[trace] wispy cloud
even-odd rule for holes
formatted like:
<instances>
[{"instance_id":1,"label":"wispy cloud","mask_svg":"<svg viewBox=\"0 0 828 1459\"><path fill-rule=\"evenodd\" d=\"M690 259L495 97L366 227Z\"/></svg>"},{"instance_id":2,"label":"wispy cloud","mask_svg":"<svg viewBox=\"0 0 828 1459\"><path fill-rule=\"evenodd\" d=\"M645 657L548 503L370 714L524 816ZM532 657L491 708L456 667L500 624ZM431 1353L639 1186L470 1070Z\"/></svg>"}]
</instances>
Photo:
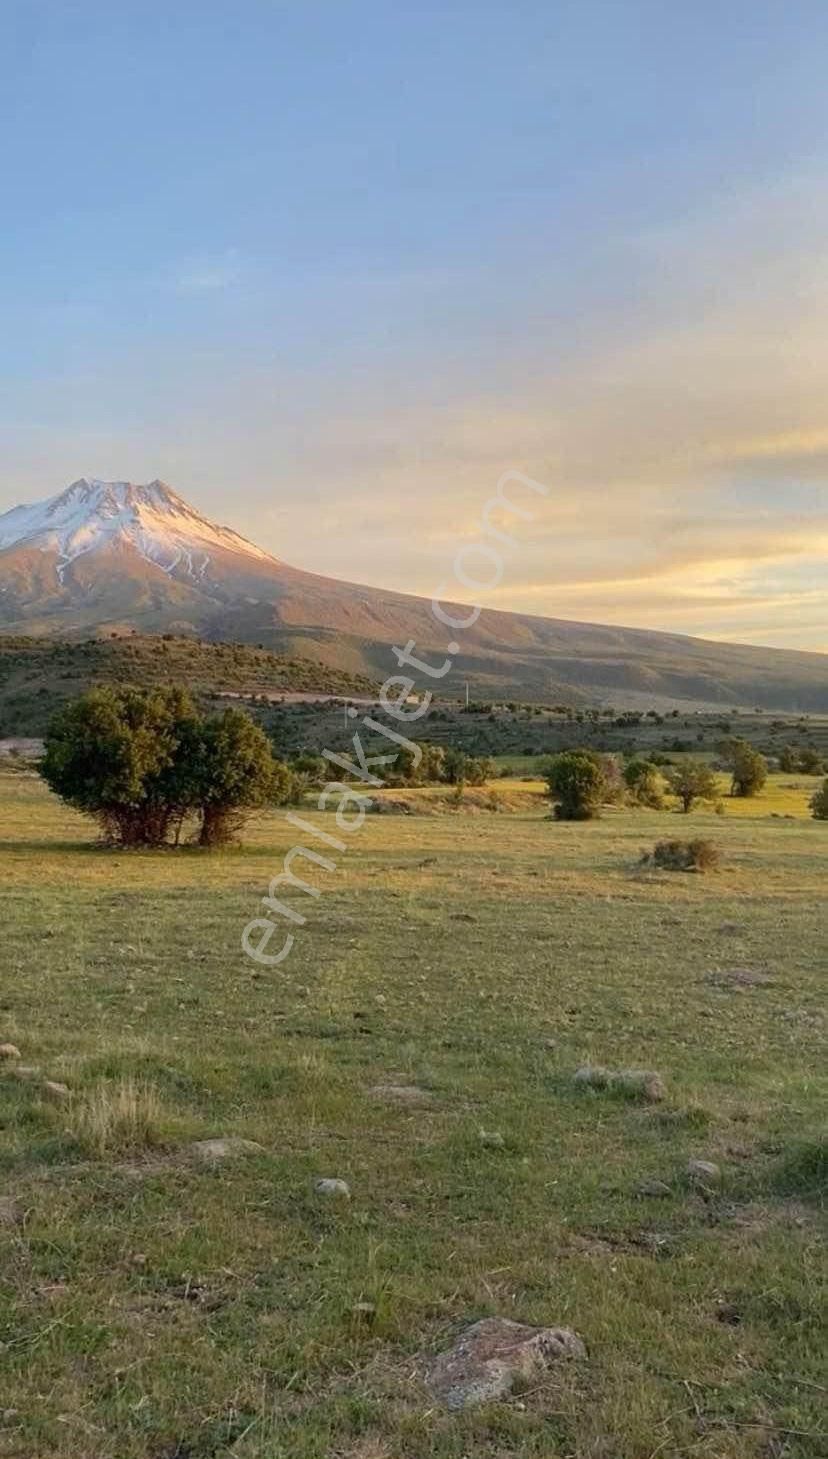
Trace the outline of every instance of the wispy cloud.
<instances>
[{"instance_id":1,"label":"wispy cloud","mask_svg":"<svg viewBox=\"0 0 828 1459\"><path fill-rule=\"evenodd\" d=\"M174 273L174 282L176 290L183 294L193 294L214 292L227 289L238 282L241 274L241 263L237 250L231 250L226 253L214 258L191 259L182 264Z\"/></svg>"}]
</instances>

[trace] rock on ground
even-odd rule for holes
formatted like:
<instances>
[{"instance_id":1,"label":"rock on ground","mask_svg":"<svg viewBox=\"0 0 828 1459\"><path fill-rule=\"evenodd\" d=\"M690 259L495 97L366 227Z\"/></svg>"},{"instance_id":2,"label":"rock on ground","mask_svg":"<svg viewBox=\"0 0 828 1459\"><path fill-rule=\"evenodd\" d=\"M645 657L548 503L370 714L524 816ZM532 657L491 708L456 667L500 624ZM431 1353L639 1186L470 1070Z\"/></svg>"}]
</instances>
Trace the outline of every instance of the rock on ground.
<instances>
[{"instance_id":1,"label":"rock on ground","mask_svg":"<svg viewBox=\"0 0 828 1459\"><path fill-rule=\"evenodd\" d=\"M586 1350L582 1340L570 1329L533 1327L502 1318L487 1318L476 1323L460 1336L454 1346L436 1358L428 1374L428 1385L434 1396L452 1410L463 1409L507 1397L517 1384L530 1383L543 1375L556 1360L566 1357L585 1357Z\"/></svg>"},{"instance_id":2,"label":"rock on ground","mask_svg":"<svg viewBox=\"0 0 828 1459\"><path fill-rule=\"evenodd\" d=\"M708 984L723 989L740 990L748 988L766 986L772 983L773 979L766 973L755 969L745 968L732 968L723 970L714 970L708 973L705 980Z\"/></svg>"},{"instance_id":3,"label":"rock on ground","mask_svg":"<svg viewBox=\"0 0 828 1459\"><path fill-rule=\"evenodd\" d=\"M350 1190L347 1182L339 1178L318 1178L314 1183L314 1190L317 1194L329 1197L338 1197L350 1199Z\"/></svg>"},{"instance_id":4,"label":"rock on ground","mask_svg":"<svg viewBox=\"0 0 828 1459\"><path fill-rule=\"evenodd\" d=\"M62 1082L49 1080L43 1082L42 1091L45 1097L57 1103L67 1102L71 1097L71 1092L68 1086Z\"/></svg>"},{"instance_id":5,"label":"rock on ground","mask_svg":"<svg viewBox=\"0 0 828 1459\"><path fill-rule=\"evenodd\" d=\"M7 1060L16 1060L21 1057L19 1049L13 1044L9 1042L0 1043L0 1059Z\"/></svg>"},{"instance_id":6,"label":"rock on ground","mask_svg":"<svg viewBox=\"0 0 828 1459\"><path fill-rule=\"evenodd\" d=\"M721 1177L720 1167L713 1162L700 1159L691 1159L687 1166L687 1174L695 1182L702 1185L717 1184Z\"/></svg>"},{"instance_id":7,"label":"rock on ground","mask_svg":"<svg viewBox=\"0 0 828 1459\"><path fill-rule=\"evenodd\" d=\"M636 1195L643 1198L665 1198L671 1196L673 1192L669 1184L659 1179L645 1179L638 1184L635 1191Z\"/></svg>"},{"instance_id":8,"label":"rock on ground","mask_svg":"<svg viewBox=\"0 0 828 1459\"><path fill-rule=\"evenodd\" d=\"M263 1147L256 1142L238 1137L220 1137L194 1142L189 1147L190 1153L197 1159L208 1164L214 1164L226 1159L242 1155L263 1153Z\"/></svg>"},{"instance_id":9,"label":"rock on ground","mask_svg":"<svg viewBox=\"0 0 828 1459\"><path fill-rule=\"evenodd\" d=\"M659 1102L666 1097L666 1088L660 1075L654 1071L630 1069L613 1070L599 1066L586 1065L576 1071L574 1078L576 1084L600 1090L617 1091L652 1102Z\"/></svg>"},{"instance_id":10,"label":"rock on ground","mask_svg":"<svg viewBox=\"0 0 828 1459\"><path fill-rule=\"evenodd\" d=\"M478 1136L481 1146L488 1148L504 1149L505 1145L504 1135L499 1131L490 1131L480 1128L478 1132Z\"/></svg>"}]
</instances>

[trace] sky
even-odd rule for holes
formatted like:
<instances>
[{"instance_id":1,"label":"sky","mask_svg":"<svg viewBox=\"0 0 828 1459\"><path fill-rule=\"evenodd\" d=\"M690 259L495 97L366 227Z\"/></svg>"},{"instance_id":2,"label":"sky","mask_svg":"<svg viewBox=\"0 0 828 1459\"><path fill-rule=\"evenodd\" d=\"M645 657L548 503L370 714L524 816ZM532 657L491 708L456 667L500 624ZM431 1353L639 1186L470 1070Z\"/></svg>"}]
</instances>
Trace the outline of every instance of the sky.
<instances>
[{"instance_id":1,"label":"sky","mask_svg":"<svg viewBox=\"0 0 828 1459\"><path fill-rule=\"evenodd\" d=\"M500 608L828 652L828 5L797 0L610 0L411 3L341 0L175 0L5 0L0 11L0 509L50 495L78 477L167 481L196 506L298 567L428 596L445 578L457 548L479 537L479 513L504 469L524 470L550 488L541 510L522 527L501 584L482 599Z\"/></svg>"}]
</instances>

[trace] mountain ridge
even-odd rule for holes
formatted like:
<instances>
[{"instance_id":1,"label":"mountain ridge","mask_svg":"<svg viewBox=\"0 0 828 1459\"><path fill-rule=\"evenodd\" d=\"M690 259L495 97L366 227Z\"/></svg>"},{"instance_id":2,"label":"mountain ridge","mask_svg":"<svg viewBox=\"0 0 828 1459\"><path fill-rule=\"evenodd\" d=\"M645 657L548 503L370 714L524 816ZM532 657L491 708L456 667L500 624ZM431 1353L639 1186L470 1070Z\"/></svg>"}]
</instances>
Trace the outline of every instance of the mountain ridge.
<instances>
[{"instance_id":1,"label":"mountain ridge","mask_svg":"<svg viewBox=\"0 0 828 1459\"><path fill-rule=\"evenodd\" d=\"M260 643L278 652L307 657L377 679L397 670L390 649L413 638L421 652L445 656L447 632L436 623L427 599L322 576L288 565L228 527L212 523L162 480L138 484L83 477L54 496L0 515L0 632L75 638L94 632L183 632L209 640ZM725 643L646 629L633 629L485 609L473 627L461 632L461 653L440 687L457 693L466 681L477 696L589 702L642 702L710 707L744 705L803 711L828 710L828 655Z\"/></svg>"}]
</instances>

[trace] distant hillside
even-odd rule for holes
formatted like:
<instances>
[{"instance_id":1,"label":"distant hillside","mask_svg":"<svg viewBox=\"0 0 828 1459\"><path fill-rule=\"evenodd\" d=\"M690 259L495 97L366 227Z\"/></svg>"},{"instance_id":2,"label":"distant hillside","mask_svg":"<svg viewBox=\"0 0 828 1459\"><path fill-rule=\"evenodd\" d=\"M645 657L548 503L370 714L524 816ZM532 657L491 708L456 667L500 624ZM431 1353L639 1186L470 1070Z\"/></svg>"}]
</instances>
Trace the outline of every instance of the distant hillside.
<instances>
[{"instance_id":1,"label":"distant hillside","mask_svg":"<svg viewBox=\"0 0 828 1459\"><path fill-rule=\"evenodd\" d=\"M442 662L451 633L436 622L427 599L319 576L287 565L227 528L208 521L162 481L141 485L83 478L54 496L0 515L0 627L6 632L77 638L124 629L150 633L169 631L203 639L261 644L280 654L323 661L333 669L381 680L396 669L390 649L414 639L420 653ZM671 634L485 610L471 628L457 632L460 648L440 688L458 695L467 681L475 697L589 705L701 708L759 707L784 712L828 711L828 656L707 641Z\"/></svg>"},{"instance_id":2,"label":"distant hillside","mask_svg":"<svg viewBox=\"0 0 828 1459\"><path fill-rule=\"evenodd\" d=\"M142 686L171 683L185 687L201 700L212 701L225 694L245 696L284 693L375 697L377 686L372 680L308 660L283 657L248 645L202 643L179 637L132 636L121 638L69 642L23 637L0 637L0 736L41 735L54 709L94 685L119 682Z\"/></svg>"}]
</instances>

